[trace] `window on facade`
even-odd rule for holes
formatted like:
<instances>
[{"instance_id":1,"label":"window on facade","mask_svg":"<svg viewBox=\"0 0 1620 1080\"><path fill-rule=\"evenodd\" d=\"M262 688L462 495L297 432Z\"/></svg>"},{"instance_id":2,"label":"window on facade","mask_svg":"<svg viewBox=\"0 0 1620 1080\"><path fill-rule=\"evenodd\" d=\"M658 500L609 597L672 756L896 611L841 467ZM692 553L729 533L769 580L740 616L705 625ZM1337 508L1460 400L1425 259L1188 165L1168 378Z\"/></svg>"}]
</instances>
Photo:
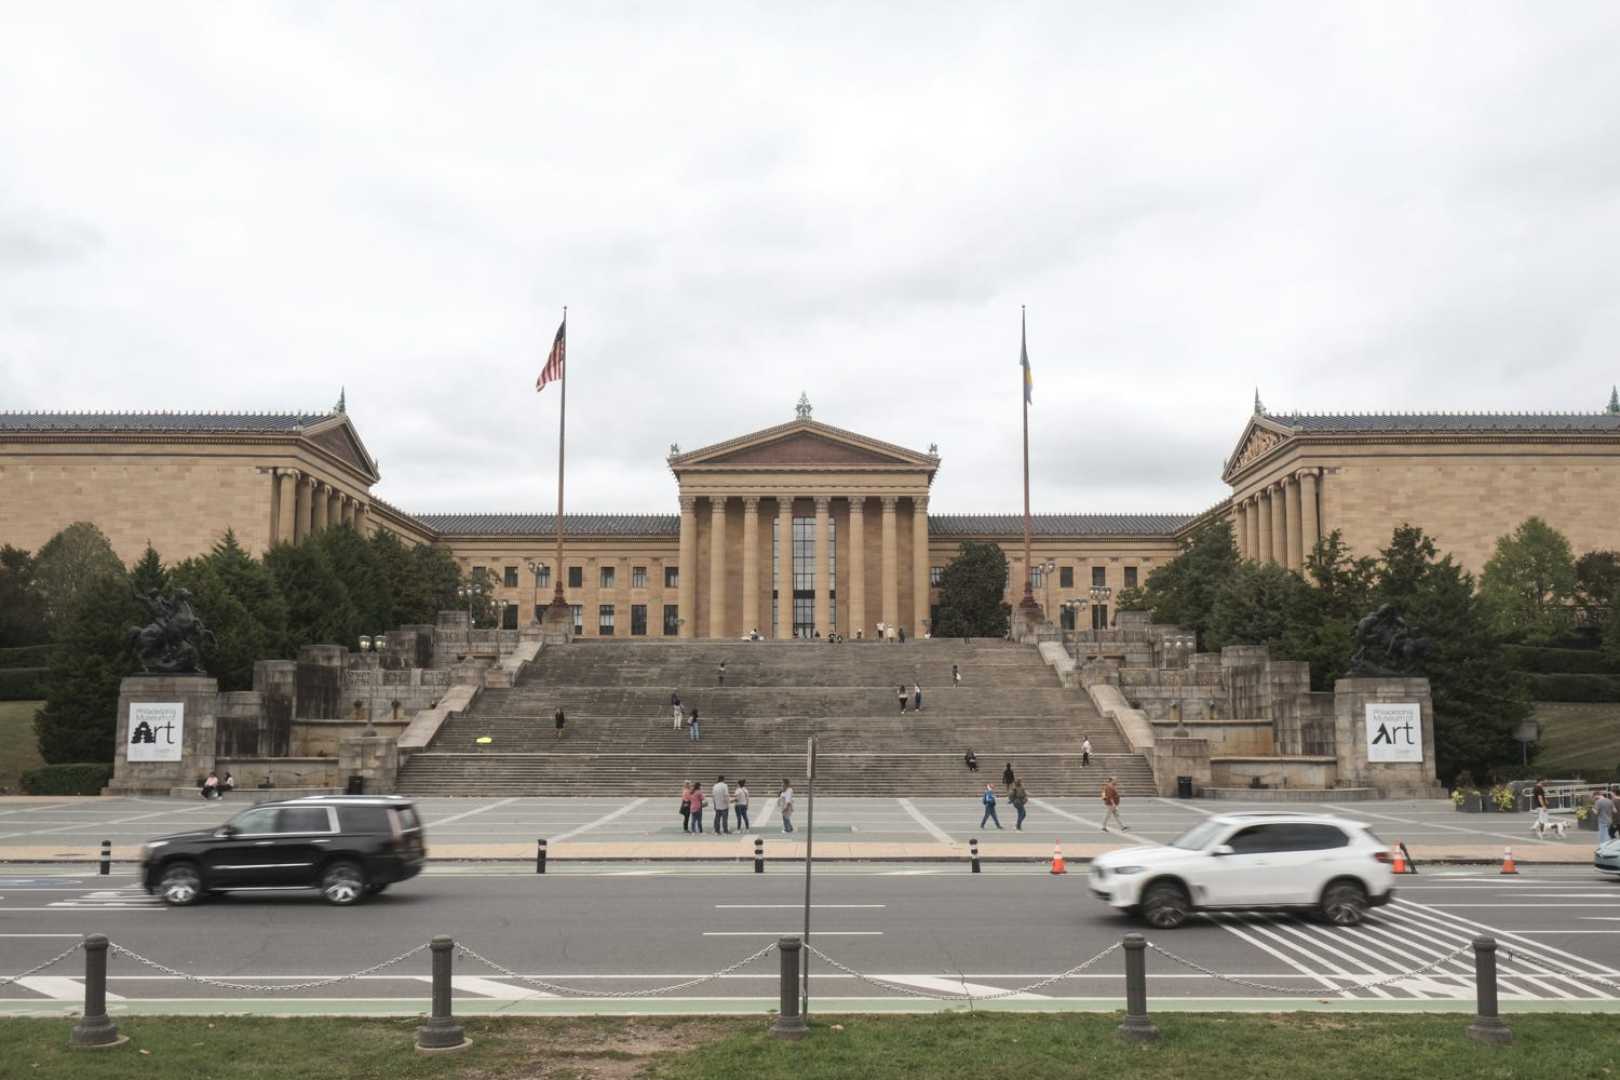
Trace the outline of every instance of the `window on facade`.
<instances>
[{"instance_id":1,"label":"window on facade","mask_svg":"<svg viewBox=\"0 0 1620 1080\"><path fill-rule=\"evenodd\" d=\"M1124 586L1127 588L1136 588L1138 585L1138 568L1133 566L1124 567Z\"/></svg>"},{"instance_id":2,"label":"window on facade","mask_svg":"<svg viewBox=\"0 0 1620 1080\"><path fill-rule=\"evenodd\" d=\"M1036 565L1031 572L1031 587L1035 589L1041 589L1044 585L1044 575L1042 565Z\"/></svg>"},{"instance_id":3,"label":"window on facade","mask_svg":"<svg viewBox=\"0 0 1620 1080\"><path fill-rule=\"evenodd\" d=\"M678 566L665 566L664 571L664 587L667 589L673 589L678 587L679 581L679 570Z\"/></svg>"},{"instance_id":4,"label":"window on facade","mask_svg":"<svg viewBox=\"0 0 1620 1080\"><path fill-rule=\"evenodd\" d=\"M549 587L550 583L550 571L551 569L549 565L543 565L539 567L537 582L537 586L541 588Z\"/></svg>"},{"instance_id":5,"label":"window on facade","mask_svg":"<svg viewBox=\"0 0 1620 1080\"><path fill-rule=\"evenodd\" d=\"M1064 630L1071 630L1075 629L1075 612L1073 608L1067 607L1060 608L1060 627Z\"/></svg>"},{"instance_id":6,"label":"window on facade","mask_svg":"<svg viewBox=\"0 0 1620 1080\"><path fill-rule=\"evenodd\" d=\"M613 589L615 586L616 567L607 566L599 568L599 586L603 589Z\"/></svg>"},{"instance_id":7,"label":"window on facade","mask_svg":"<svg viewBox=\"0 0 1620 1080\"><path fill-rule=\"evenodd\" d=\"M1061 588L1072 588L1074 585L1074 568L1071 566L1062 566L1059 572L1060 579L1059 584Z\"/></svg>"},{"instance_id":8,"label":"window on facade","mask_svg":"<svg viewBox=\"0 0 1620 1080\"><path fill-rule=\"evenodd\" d=\"M503 579L504 586L509 587L515 587L519 584L518 577L518 568L515 566L508 566L504 568Z\"/></svg>"},{"instance_id":9,"label":"window on facade","mask_svg":"<svg viewBox=\"0 0 1620 1080\"><path fill-rule=\"evenodd\" d=\"M573 627L575 635L583 633L583 605L576 604L570 605L573 621Z\"/></svg>"},{"instance_id":10,"label":"window on facade","mask_svg":"<svg viewBox=\"0 0 1620 1080\"><path fill-rule=\"evenodd\" d=\"M1106 586L1106 567L1100 566L1093 566L1091 569L1091 584L1094 586Z\"/></svg>"},{"instance_id":11,"label":"window on facade","mask_svg":"<svg viewBox=\"0 0 1620 1080\"><path fill-rule=\"evenodd\" d=\"M502 606L502 628L508 630L516 630L518 625L518 608L516 604L509 603Z\"/></svg>"},{"instance_id":12,"label":"window on facade","mask_svg":"<svg viewBox=\"0 0 1620 1080\"><path fill-rule=\"evenodd\" d=\"M614 605L608 604L599 605L598 632L599 636L613 636L615 616L614 611Z\"/></svg>"},{"instance_id":13,"label":"window on facade","mask_svg":"<svg viewBox=\"0 0 1620 1080\"><path fill-rule=\"evenodd\" d=\"M647 569L643 566L636 566L632 568L631 588L636 589L645 589L647 586Z\"/></svg>"},{"instance_id":14,"label":"window on facade","mask_svg":"<svg viewBox=\"0 0 1620 1080\"><path fill-rule=\"evenodd\" d=\"M808 637L819 630L824 636L836 629L836 599L837 529L836 522L829 520L828 535L829 626L817 627L814 623L815 578L815 517L793 517L791 557L793 561L791 598L792 604L793 636ZM773 632L782 600L782 554L778 519L772 522L772 624Z\"/></svg>"},{"instance_id":15,"label":"window on facade","mask_svg":"<svg viewBox=\"0 0 1620 1080\"><path fill-rule=\"evenodd\" d=\"M1091 606L1092 618L1092 629L1106 629L1108 625L1108 606L1105 604L1095 604Z\"/></svg>"},{"instance_id":16,"label":"window on facade","mask_svg":"<svg viewBox=\"0 0 1620 1080\"><path fill-rule=\"evenodd\" d=\"M677 636L679 629L679 609L677 604L664 604L663 609L663 636Z\"/></svg>"},{"instance_id":17,"label":"window on facade","mask_svg":"<svg viewBox=\"0 0 1620 1080\"><path fill-rule=\"evenodd\" d=\"M579 566L570 566L568 569L568 581L567 583L569 588L581 588L583 585L583 567Z\"/></svg>"},{"instance_id":18,"label":"window on facade","mask_svg":"<svg viewBox=\"0 0 1620 1080\"><path fill-rule=\"evenodd\" d=\"M647 604L632 604L631 609L631 620L630 635L635 636L647 636Z\"/></svg>"},{"instance_id":19,"label":"window on facade","mask_svg":"<svg viewBox=\"0 0 1620 1080\"><path fill-rule=\"evenodd\" d=\"M929 573L930 587L937 587L941 585L944 567L939 566L931 566Z\"/></svg>"},{"instance_id":20,"label":"window on facade","mask_svg":"<svg viewBox=\"0 0 1620 1080\"><path fill-rule=\"evenodd\" d=\"M488 576L488 571L487 567L481 566L474 566L471 571L471 580L475 582L481 582L487 580Z\"/></svg>"}]
</instances>

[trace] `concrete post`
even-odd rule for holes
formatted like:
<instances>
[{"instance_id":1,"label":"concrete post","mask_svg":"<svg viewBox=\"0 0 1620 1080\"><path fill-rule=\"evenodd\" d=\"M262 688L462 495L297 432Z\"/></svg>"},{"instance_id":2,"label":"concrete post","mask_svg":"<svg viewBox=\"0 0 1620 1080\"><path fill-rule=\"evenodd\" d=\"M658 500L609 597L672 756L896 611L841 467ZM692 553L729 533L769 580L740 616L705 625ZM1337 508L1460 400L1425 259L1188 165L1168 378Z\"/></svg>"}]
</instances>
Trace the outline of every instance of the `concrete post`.
<instances>
[{"instance_id":1,"label":"concrete post","mask_svg":"<svg viewBox=\"0 0 1620 1080\"><path fill-rule=\"evenodd\" d=\"M432 980L431 1015L428 1021L417 1029L416 1049L423 1053L446 1052L460 1050L470 1045L461 1026L455 1022L452 1013L452 970L454 943L450 937L441 935L433 938L431 944L432 966Z\"/></svg>"},{"instance_id":2,"label":"concrete post","mask_svg":"<svg viewBox=\"0 0 1620 1080\"><path fill-rule=\"evenodd\" d=\"M677 570L678 578L678 613L681 620L678 636L682 638L693 638L696 633L695 587L697 578L696 571L696 500L695 496L681 495L679 499L680 511L679 562ZM563 581L564 569L560 566L556 569L558 583Z\"/></svg>"},{"instance_id":3,"label":"concrete post","mask_svg":"<svg viewBox=\"0 0 1620 1080\"><path fill-rule=\"evenodd\" d=\"M764 840L757 836L754 840L754 872L757 874L762 874L765 868L764 859Z\"/></svg>"},{"instance_id":4,"label":"concrete post","mask_svg":"<svg viewBox=\"0 0 1620 1080\"><path fill-rule=\"evenodd\" d=\"M1513 1041L1512 1032L1500 1018L1498 1007L1496 956L1497 941L1491 936L1479 936L1473 940L1476 984L1477 1015L1467 1030L1468 1037L1476 1041L1494 1044L1505 1044Z\"/></svg>"},{"instance_id":5,"label":"concrete post","mask_svg":"<svg viewBox=\"0 0 1620 1080\"><path fill-rule=\"evenodd\" d=\"M892 633L899 616L898 580L897 527L896 511L898 499L894 496L883 496L881 500L882 520L882 548L881 565L882 587L882 615L887 633Z\"/></svg>"},{"instance_id":6,"label":"concrete post","mask_svg":"<svg viewBox=\"0 0 1620 1080\"><path fill-rule=\"evenodd\" d=\"M849 520L848 535L844 544L844 556L848 563L849 597L846 606L848 613L848 623L844 631L851 639L867 628L865 601L866 601L864 495L850 495L849 500Z\"/></svg>"},{"instance_id":7,"label":"concrete post","mask_svg":"<svg viewBox=\"0 0 1620 1080\"><path fill-rule=\"evenodd\" d=\"M93 1049L121 1045L128 1042L127 1038L119 1035L116 1025L106 1013L106 973L109 942L103 934L91 934L84 939L83 948L85 955L85 991L82 1020L71 1029L69 1044L71 1048Z\"/></svg>"},{"instance_id":8,"label":"concrete post","mask_svg":"<svg viewBox=\"0 0 1620 1080\"><path fill-rule=\"evenodd\" d=\"M1148 1017L1145 970L1145 958L1146 940L1141 934L1132 933L1125 936L1123 943L1126 973L1126 1016L1117 1029L1121 1037L1129 1041L1141 1042L1157 1040L1160 1032Z\"/></svg>"},{"instance_id":9,"label":"concrete post","mask_svg":"<svg viewBox=\"0 0 1620 1080\"><path fill-rule=\"evenodd\" d=\"M981 868L977 838L970 838L969 845L969 852L971 873L977 874L981 873Z\"/></svg>"},{"instance_id":10,"label":"concrete post","mask_svg":"<svg viewBox=\"0 0 1620 1080\"><path fill-rule=\"evenodd\" d=\"M725 607L726 591L726 523L725 516L727 500L725 496L710 496L711 518L710 532L709 601L709 638L722 639L728 635Z\"/></svg>"},{"instance_id":11,"label":"concrete post","mask_svg":"<svg viewBox=\"0 0 1620 1080\"><path fill-rule=\"evenodd\" d=\"M814 548L815 553L813 619L815 629L825 637L831 632L830 604L831 579L829 571L830 553L830 500L828 496L819 495L814 497L815 519Z\"/></svg>"},{"instance_id":12,"label":"concrete post","mask_svg":"<svg viewBox=\"0 0 1620 1080\"><path fill-rule=\"evenodd\" d=\"M780 995L778 1016L770 1028L771 1034L778 1038L798 1040L808 1033L808 1026L802 1015L799 991L799 976L802 942L796 937L778 939L778 949L780 960Z\"/></svg>"},{"instance_id":13,"label":"concrete post","mask_svg":"<svg viewBox=\"0 0 1620 1080\"><path fill-rule=\"evenodd\" d=\"M741 633L751 633L759 627L759 523L758 508L760 500L758 496L745 496L742 500L744 510L743 537L743 580L742 603L743 607Z\"/></svg>"},{"instance_id":14,"label":"concrete post","mask_svg":"<svg viewBox=\"0 0 1620 1080\"><path fill-rule=\"evenodd\" d=\"M111 844L110 840L103 840L101 843L99 871L100 876L108 876L110 873L111 855Z\"/></svg>"},{"instance_id":15,"label":"concrete post","mask_svg":"<svg viewBox=\"0 0 1620 1080\"><path fill-rule=\"evenodd\" d=\"M793 548L793 513L791 496L778 495L778 508L777 538L778 554L778 575L775 585L777 596L777 618L776 639L789 640L793 634L793 599L794 581Z\"/></svg>"},{"instance_id":16,"label":"concrete post","mask_svg":"<svg viewBox=\"0 0 1620 1080\"><path fill-rule=\"evenodd\" d=\"M542 874L546 873L548 854L548 841L543 838L537 839L536 860L536 874Z\"/></svg>"}]
</instances>

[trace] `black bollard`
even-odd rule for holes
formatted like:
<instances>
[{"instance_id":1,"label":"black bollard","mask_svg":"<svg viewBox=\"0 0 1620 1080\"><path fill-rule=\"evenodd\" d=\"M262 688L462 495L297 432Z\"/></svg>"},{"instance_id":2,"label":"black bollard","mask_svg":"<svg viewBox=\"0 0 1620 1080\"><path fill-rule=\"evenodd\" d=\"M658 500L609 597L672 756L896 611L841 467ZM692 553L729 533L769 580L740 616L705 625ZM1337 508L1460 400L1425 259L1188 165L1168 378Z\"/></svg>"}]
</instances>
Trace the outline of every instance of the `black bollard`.
<instances>
[{"instance_id":1,"label":"black bollard","mask_svg":"<svg viewBox=\"0 0 1620 1080\"><path fill-rule=\"evenodd\" d=\"M110 840L103 840L101 844L99 873L102 877L110 874L111 856L111 844Z\"/></svg>"},{"instance_id":2,"label":"black bollard","mask_svg":"<svg viewBox=\"0 0 1620 1080\"><path fill-rule=\"evenodd\" d=\"M106 1013L106 977L109 942L105 935L91 934L84 939L83 947L85 954L85 990L82 1020L71 1029L69 1044L71 1048L95 1049L123 1045L129 1038L119 1035L116 1025Z\"/></svg>"},{"instance_id":3,"label":"black bollard","mask_svg":"<svg viewBox=\"0 0 1620 1080\"><path fill-rule=\"evenodd\" d=\"M1147 1002L1145 968L1145 956L1146 942L1142 935L1133 933L1125 936L1123 943L1125 954L1126 984L1126 1016L1117 1029L1120 1036L1130 1041L1144 1042L1158 1039L1160 1032L1147 1015Z\"/></svg>"},{"instance_id":4,"label":"black bollard","mask_svg":"<svg viewBox=\"0 0 1620 1080\"><path fill-rule=\"evenodd\" d=\"M453 938L441 935L433 938L431 944L432 970L431 1014L428 1021L417 1030L416 1050L423 1053L439 1053L459 1050L471 1045L462 1028L452 1017L452 968L454 948Z\"/></svg>"},{"instance_id":5,"label":"black bollard","mask_svg":"<svg viewBox=\"0 0 1620 1080\"><path fill-rule=\"evenodd\" d=\"M761 875L764 871L764 843L762 838L756 837L754 840L754 872Z\"/></svg>"},{"instance_id":6,"label":"black bollard","mask_svg":"<svg viewBox=\"0 0 1620 1080\"><path fill-rule=\"evenodd\" d=\"M799 983L801 940L795 937L779 938L778 947L780 958L780 997L778 1014L769 1031L775 1037L795 1040L804 1037L808 1030L801 1008Z\"/></svg>"},{"instance_id":7,"label":"black bollard","mask_svg":"<svg viewBox=\"0 0 1620 1080\"><path fill-rule=\"evenodd\" d=\"M542 874L546 873L547 856L547 839L541 838L537 840L536 865L536 874Z\"/></svg>"},{"instance_id":8,"label":"black bollard","mask_svg":"<svg viewBox=\"0 0 1620 1080\"><path fill-rule=\"evenodd\" d=\"M1491 936L1479 936L1473 940L1476 984L1477 1015L1467 1030L1468 1036L1476 1041L1505 1045L1513 1040L1512 1032L1500 1018L1498 1008L1496 953L1498 942Z\"/></svg>"},{"instance_id":9,"label":"black bollard","mask_svg":"<svg viewBox=\"0 0 1620 1080\"><path fill-rule=\"evenodd\" d=\"M969 845L969 852L971 864L971 872L975 874L981 873L981 867L978 848L978 842L976 838L970 838Z\"/></svg>"}]
</instances>

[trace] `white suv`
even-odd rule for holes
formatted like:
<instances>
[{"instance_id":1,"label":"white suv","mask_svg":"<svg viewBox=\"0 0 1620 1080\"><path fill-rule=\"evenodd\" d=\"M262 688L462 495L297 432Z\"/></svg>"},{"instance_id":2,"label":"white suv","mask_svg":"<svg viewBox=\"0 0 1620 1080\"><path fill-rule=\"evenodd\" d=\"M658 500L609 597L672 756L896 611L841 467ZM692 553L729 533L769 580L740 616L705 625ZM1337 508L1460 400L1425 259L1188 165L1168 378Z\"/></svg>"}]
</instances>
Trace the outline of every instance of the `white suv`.
<instances>
[{"instance_id":1,"label":"white suv","mask_svg":"<svg viewBox=\"0 0 1620 1080\"><path fill-rule=\"evenodd\" d=\"M1108 852L1091 862L1090 885L1094 895L1116 908L1142 915L1150 925L1164 930L1179 927L1197 909L1300 908L1318 910L1329 923L1346 927L1361 923L1368 907L1386 905L1394 894L1390 852L1366 825L1342 818L1281 812L1254 812L1213 815L1166 846L1140 846Z\"/></svg>"}]
</instances>

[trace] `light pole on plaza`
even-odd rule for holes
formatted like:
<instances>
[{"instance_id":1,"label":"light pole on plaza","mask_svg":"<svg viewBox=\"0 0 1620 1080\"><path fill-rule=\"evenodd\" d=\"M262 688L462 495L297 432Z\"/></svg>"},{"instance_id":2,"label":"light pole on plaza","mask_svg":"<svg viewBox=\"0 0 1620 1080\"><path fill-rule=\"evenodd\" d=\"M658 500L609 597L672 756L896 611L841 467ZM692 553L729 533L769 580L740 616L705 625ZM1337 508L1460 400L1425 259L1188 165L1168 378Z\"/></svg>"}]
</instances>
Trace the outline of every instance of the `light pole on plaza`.
<instances>
[{"instance_id":1,"label":"light pole on plaza","mask_svg":"<svg viewBox=\"0 0 1620 1080\"><path fill-rule=\"evenodd\" d=\"M497 651L497 666L500 662L502 653L501 635L504 625L504 612L513 602L499 597L491 600L495 613L494 628L493 632Z\"/></svg>"},{"instance_id":2,"label":"light pole on plaza","mask_svg":"<svg viewBox=\"0 0 1620 1080\"><path fill-rule=\"evenodd\" d=\"M539 624L539 615L538 592L542 576L548 569L546 565L533 558L526 558L527 566L534 578L533 605L531 624Z\"/></svg>"},{"instance_id":3,"label":"light pole on plaza","mask_svg":"<svg viewBox=\"0 0 1620 1080\"><path fill-rule=\"evenodd\" d=\"M1051 579L1057 568L1055 561L1049 560L1040 567L1044 584L1047 603L1044 610L1049 614L1052 610L1052 584Z\"/></svg>"},{"instance_id":4,"label":"light pole on plaza","mask_svg":"<svg viewBox=\"0 0 1620 1080\"><path fill-rule=\"evenodd\" d=\"M485 594L486 590L481 579L474 579L458 587L459 594L467 601L469 620L469 630L473 629L474 617L474 601Z\"/></svg>"},{"instance_id":5,"label":"light pole on plaza","mask_svg":"<svg viewBox=\"0 0 1620 1080\"><path fill-rule=\"evenodd\" d=\"M380 678L380 652L384 642L382 636L361 635L358 639L359 648L363 657L369 654L375 649L379 655L379 662L376 677L371 681L367 717L367 725L364 733L366 737L373 737L377 734L374 724L374 719L376 692L376 685Z\"/></svg>"},{"instance_id":6,"label":"light pole on plaza","mask_svg":"<svg viewBox=\"0 0 1620 1080\"><path fill-rule=\"evenodd\" d=\"M1097 644L1097 658L1100 662L1103 658L1101 630L1106 628L1107 618L1107 605L1111 597L1112 589L1105 585L1093 585L1090 589L1090 595L1093 614L1093 629ZM1100 612L1102 621L1102 626L1096 625Z\"/></svg>"}]
</instances>

